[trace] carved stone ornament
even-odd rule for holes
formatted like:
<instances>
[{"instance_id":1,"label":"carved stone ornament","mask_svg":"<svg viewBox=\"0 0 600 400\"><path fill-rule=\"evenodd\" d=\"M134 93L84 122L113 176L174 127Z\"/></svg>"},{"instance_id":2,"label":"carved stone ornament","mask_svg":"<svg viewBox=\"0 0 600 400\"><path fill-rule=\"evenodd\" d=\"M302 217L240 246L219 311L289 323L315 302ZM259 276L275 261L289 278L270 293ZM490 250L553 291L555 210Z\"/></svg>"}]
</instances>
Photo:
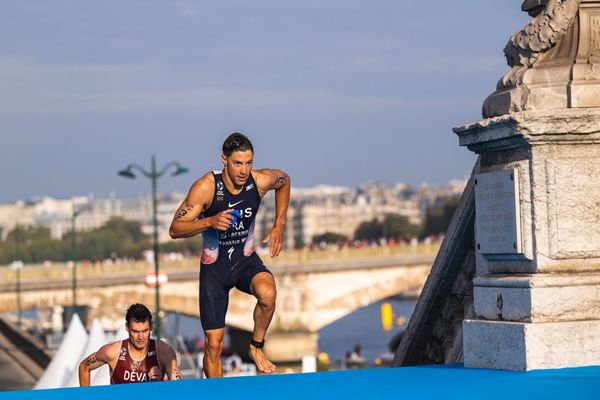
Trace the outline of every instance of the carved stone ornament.
<instances>
[{"instance_id":1,"label":"carved stone ornament","mask_svg":"<svg viewBox=\"0 0 600 400\"><path fill-rule=\"evenodd\" d=\"M504 50L505 55L509 66L513 67L518 66L524 66L531 67L540 55L556 45L559 39L563 37L572 24L580 5L581 0L548 0L544 9L527 25L519 31L514 33L510 39ZM524 6L531 2L526 1L523 5Z\"/></svg>"},{"instance_id":2,"label":"carved stone ornament","mask_svg":"<svg viewBox=\"0 0 600 400\"><path fill-rule=\"evenodd\" d=\"M600 107L600 0L527 0L523 2L522 9L534 17L531 22L512 35L504 51L510 69L497 84L497 90L486 99L483 105L482 115L486 118L528 110L552 110L569 108Z\"/></svg>"}]
</instances>

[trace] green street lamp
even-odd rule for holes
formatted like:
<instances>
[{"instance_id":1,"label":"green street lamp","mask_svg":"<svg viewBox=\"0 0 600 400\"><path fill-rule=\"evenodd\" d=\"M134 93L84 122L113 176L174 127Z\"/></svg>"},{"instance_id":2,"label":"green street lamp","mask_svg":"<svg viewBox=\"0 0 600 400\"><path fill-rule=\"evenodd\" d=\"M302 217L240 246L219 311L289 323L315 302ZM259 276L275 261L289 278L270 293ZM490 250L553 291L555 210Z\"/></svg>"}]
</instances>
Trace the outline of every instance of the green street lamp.
<instances>
[{"instance_id":1,"label":"green street lamp","mask_svg":"<svg viewBox=\"0 0 600 400\"><path fill-rule=\"evenodd\" d=\"M157 208L157 180L161 177L173 166L174 170L170 176L175 176L189 172L187 168L183 167L177 162L171 162L167 164L159 171L157 171L154 153L151 158L151 170L149 173L140 166L136 164L130 164L124 169L118 172L118 175L126 178L135 179L136 177L133 171L137 170L144 176L150 179L152 184L153 226L153 241L154 265L156 282L155 289L155 310L156 314L155 331L155 335L158 340L161 336L160 311L159 280L159 254L158 231Z\"/></svg>"},{"instance_id":2,"label":"green street lamp","mask_svg":"<svg viewBox=\"0 0 600 400\"><path fill-rule=\"evenodd\" d=\"M72 307L74 312L77 305L77 298L76 294L77 290L77 274L76 251L76 218L82 213L90 209L89 205L82 207L84 208L77 209L75 204L73 204L71 223L71 260L69 264L72 270Z\"/></svg>"},{"instance_id":3,"label":"green street lamp","mask_svg":"<svg viewBox=\"0 0 600 400\"><path fill-rule=\"evenodd\" d=\"M15 254L15 258L11 266L15 270L16 276L16 285L15 289L16 293L17 319L17 326L21 326L22 313L21 304L21 276L20 272L24 265L22 261L20 261L20 232L21 228L18 224L14 230L14 238Z\"/></svg>"},{"instance_id":4,"label":"green street lamp","mask_svg":"<svg viewBox=\"0 0 600 400\"><path fill-rule=\"evenodd\" d=\"M22 317L21 300L21 279L20 272L24 265L22 261L13 261L11 267L15 270L16 274L16 294L17 316L17 326L21 326Z\"/></svg>"}]
</instances>

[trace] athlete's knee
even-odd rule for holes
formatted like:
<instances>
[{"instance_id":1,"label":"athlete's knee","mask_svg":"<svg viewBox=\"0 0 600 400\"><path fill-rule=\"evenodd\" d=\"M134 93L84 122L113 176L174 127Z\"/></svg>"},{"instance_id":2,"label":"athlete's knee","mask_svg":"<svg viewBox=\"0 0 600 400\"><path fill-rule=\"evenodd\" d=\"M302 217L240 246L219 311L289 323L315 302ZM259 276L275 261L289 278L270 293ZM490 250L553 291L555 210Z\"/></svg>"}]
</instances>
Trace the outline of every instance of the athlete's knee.
<instances>
[{"instance_id":1,"label":"athlete's knee","mask_svg":"<svg viewBox=\"0 0 600 400\"><path fill-rule=\"evenodd\" d=\"M267 308L274 308L277 294L276 289L274 285L262 285L257 291L257 298L260 305Z\"/></svg>"},{"instance_id":2,"label":"athlete's knee","mask_svg":"<svg viewBox=\"0 0 600 400\"><path fill-rule=\"evenodd\" d=\"M205 341L205 351L211 358L220 357L223 347L223 337L213 336L206 336Z\"/></svg>"}]
</instances>

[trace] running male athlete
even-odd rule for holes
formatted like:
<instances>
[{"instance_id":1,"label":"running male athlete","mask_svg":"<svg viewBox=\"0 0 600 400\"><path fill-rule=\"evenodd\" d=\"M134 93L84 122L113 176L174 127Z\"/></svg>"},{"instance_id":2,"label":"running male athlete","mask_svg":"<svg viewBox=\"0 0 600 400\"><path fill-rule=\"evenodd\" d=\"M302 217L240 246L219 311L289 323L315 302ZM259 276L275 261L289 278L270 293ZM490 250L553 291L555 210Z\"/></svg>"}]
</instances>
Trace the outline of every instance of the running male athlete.
<instances>
[{"instance_id":1,"label":"running male athlete","mask_svg":"<svg viewBox=\"0 0 600 400\"><path fill-rule=\"evenodd\" d=\"M83 360L79 367L79 378L80 386L90 386L90 372L95 369L105 364L109 364L111 379L110 384L132 383L164 380L165 373L169 380L180 380L181 376L177 363L175 352L170 345L160 340L150 339L150 332L153 328L152 315L146 306L140 304L134 304L129 307L126 316L126 329L129 335L128 339L117 341L103 346Z\"/></svg>"},{"instance_id":2,"label":"running male athlete","mask_svg":"<svg viewBox=\"0 0 600 400\"><path fill-rule=\"evenodd\" d=\"M205 337L204 371L207 377L222 377L221 351L223 347L225 320L230 290L234 287L257 298L257 303L254 310L254 327L249 353L260 372L269 373L275 372L275 365L267 359L263 351L264 339L275 310L276 290L274 278L254 250L254 229L255 219L262 198L271 189L275 189L276 214L274 224L262 242L270 242L270 257L278 256L283 247L284 228L290 195L290 177L285 173L276 169L253 170L253 146L249 139L241 133L233 133L225 141L222 148L223 171L208 172L193 184L186 198L176 212L170 228L171 238L191 237L202 232L203 238L203 248L200 273L200 315Z\"/></svg>"}]
</instances>

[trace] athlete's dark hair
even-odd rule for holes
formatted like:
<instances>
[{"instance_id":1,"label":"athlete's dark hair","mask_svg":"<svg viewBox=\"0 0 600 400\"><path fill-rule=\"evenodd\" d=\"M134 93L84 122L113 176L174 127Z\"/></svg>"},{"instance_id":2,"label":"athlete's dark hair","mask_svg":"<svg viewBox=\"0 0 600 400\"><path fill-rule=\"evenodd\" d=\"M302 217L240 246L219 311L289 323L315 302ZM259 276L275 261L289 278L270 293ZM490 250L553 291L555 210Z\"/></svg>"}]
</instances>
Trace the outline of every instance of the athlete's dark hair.
<instances>
[{"instance_id":1,"label":"athlete's dark hair","mask_svg":"<svg viewBox=\"0 0 600 400\"><path fill-rule=\"evenodd\" d=\"M152 315L150 311L146 306L142 304L137 303L131 305L128 309L125 317L127 325L129 326L132 320L136 322L142 322L148 321L152 324Z\"/></svg>"},{"instance_id":2,"label":"athlete's dark hair","mask_svg":"<svg viewBox=\"0 0 600 400\"><path fill-rule=\"evenodd\" d=\"M224 142L222 147L222 151L225 156L228 157L235 151L244 151L251 150L254 154L253 146L250 140L246 136L239 132L235 132L230 135Z\"/></svg>"}]
</instances>

